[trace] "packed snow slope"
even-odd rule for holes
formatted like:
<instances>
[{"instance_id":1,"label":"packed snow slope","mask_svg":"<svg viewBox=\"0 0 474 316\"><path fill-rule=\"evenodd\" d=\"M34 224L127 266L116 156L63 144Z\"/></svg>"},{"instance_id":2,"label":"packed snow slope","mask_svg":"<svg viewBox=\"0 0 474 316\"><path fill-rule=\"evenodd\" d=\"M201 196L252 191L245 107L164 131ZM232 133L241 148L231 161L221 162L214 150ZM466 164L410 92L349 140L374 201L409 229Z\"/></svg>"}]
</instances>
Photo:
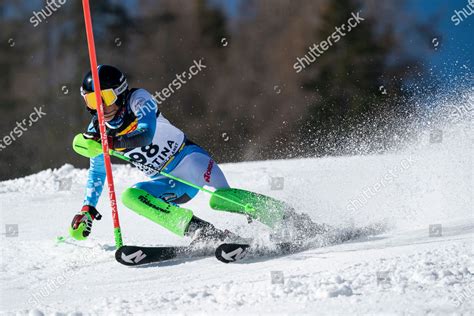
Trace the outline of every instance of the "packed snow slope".
<instances>
[{"instance_id":1,"label":"packed snow slope","mask_svg":"<svg viewBox=\"0 0 474 316\"><path fill-rule=\"evenodd\" d=\"M383 223L386 228L382 233L345 243L284 256L249 260L239 264L222 264L212 257L167 262L139 268L125 267L115 262L112 225L109 204L106 193L97 207L104 216L102 221L94 223L92 235L87 241L56 243L57 236L65 236L72 217L81 207L87 173L68 164L57 170L47 170L31 176L0 183L1 228L6 230L1 234L0 295L0 311L23 314L59 313L110 314L205 313L220 314L265 313L288 314L350 314L381 313L438 314L457 313L472 314L474 285L473 242L474 224L472 208L472 135L469 123L444 130L441 136L421 132L418 144L405 152L383 155L253 162L222 165L232 187L243 188L285 200L317 221L341 227L363 227ZM182 240L118 204L125 244L136 245L188 244L190 240ZM241 216L211 210L208 206L208 197L200 193L197 198L186 205L199 216L214 223L219 227L232 229L245 236L265 236L265 227L257 223L248 224ZM126 188L144 179L137 169L127 166L113 166L118 196Z\"/></svg>"}]
</instances>

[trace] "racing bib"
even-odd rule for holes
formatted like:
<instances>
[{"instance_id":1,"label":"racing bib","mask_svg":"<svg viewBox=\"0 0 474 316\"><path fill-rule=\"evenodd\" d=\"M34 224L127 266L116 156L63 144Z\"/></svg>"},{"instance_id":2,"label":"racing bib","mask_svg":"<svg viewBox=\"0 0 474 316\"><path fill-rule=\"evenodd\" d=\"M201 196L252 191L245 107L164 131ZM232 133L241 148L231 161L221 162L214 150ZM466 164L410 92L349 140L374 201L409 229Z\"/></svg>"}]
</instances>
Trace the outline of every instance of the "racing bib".
<instances>
[{"instance_id":1,"label":"racing bib","mask_svg":"<svg viewBox=\"0 0 474 316\"><path fill-rule=\"evenodd\" d=\"M146 166L161 169L173 155L177 153L184 141L185 137L183 132L174 126L160 114L158 118L154 137L151 144L145 146L124 151L124 155L136 162L135 166L150 178L159 172L145 167Z\"/></svg>"}]
</instances>

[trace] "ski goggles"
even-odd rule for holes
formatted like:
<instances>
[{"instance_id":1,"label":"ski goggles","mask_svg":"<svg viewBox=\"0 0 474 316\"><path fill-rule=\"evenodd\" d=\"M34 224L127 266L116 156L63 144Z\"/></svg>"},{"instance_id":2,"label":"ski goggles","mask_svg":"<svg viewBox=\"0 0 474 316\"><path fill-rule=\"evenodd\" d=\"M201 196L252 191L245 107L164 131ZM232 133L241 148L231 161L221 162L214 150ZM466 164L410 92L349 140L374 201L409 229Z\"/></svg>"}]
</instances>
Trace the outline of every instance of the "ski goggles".
<instances>
[{"instance_id":1,"label":"ski goggles","mask_svg":"<svg viewBox=\"0 0 474 316\"><path fill-rule=\"evenodd\" d=\"M126 80L116 89L105 89L100 91L101 96L104 106L110 106L114 104L117 100L119 95L125 91L128 86ZM97 101L95 96L95 92L86 92L81 86L81 93L88 108L92 110L97 110L97 105L98 107Z\"/></svg>"}]
</instances>

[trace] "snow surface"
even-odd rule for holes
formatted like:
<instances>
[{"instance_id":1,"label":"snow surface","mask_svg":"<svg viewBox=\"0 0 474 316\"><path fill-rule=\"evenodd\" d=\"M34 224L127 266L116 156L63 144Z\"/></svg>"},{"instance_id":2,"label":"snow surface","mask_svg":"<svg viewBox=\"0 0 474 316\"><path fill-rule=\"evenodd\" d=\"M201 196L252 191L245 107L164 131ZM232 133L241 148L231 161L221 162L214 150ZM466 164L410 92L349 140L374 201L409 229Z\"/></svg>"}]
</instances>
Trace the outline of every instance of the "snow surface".
<instances>
[{"instance_id":1,"label":"snow surface","mask_svg":"<svg viewBox=\"0 0 474 316\"><path fill-rule=\"evenodd\" d=\"M474 269L473 258L474 222L472 208L472 136L470 124L444 131L442 143L430 142L428 133L421 134L419 143L403 153L367 156L252 162L222 165L231 185L280 198L293 204L299 211L308 213L314 220L341 227L363 227L383 223L387 228L383 233L346 243L273 258L251 259L242 263L225 265L210 257L190 260L179 260L137 268L124 267L115 261L112 226L108 201L103 197L98 207L104 216L104 220L94 223L92 237L84 242L56 243L56 236L66 236L71 219L81 206L86 172L68 165L19 179L0 182L1 215L0 226L6 230L1 234L0 291L0 311L6 314L34 315L51 314L201 314L350 314L473 314ZM187 244L190 240L183 240L130 211L120 204L119 211L125 243L130 245ZM186 205L198 215L222 228L230 228L243 235L258 237L266 234L265 227L257 223L247 224L245 219L238 215L214 211L207 206L208 197L200 193L196 199ZM136 182L145 180L139 171L129 166L113 166L118 193ZM271 190L271 177L284 177L284 190Z\"/></svg>"}]
</instances>

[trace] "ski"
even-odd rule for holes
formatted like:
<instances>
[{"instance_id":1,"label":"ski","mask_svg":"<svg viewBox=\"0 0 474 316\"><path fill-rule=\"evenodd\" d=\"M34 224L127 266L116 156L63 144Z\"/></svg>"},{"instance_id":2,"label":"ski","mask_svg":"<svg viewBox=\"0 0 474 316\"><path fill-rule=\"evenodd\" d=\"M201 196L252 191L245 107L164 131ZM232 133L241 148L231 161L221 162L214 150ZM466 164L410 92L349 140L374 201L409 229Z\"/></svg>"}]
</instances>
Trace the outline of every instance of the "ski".
<instances>
[{"instance_id":1,"label":"ski","mask_svg":"<svg viewBox=\"0 0 474 316\"><path fill-rule=\"evenodd\" d=\"M308 246L303 246L303 245L291 242L281 242L283 243L278 243L271 246L253 246L249 244L235 243L224 243L220 245L216 248L215 255L216 259L224 263L229 263L241 261L249 256L254 258L256 257L273 256L284 255L297 252L302 251L308 248Z\"/></svg>"},{"instance_id":2,"label":"ski","mask_svg":"<svg viewBox=\"0 0 474 316\"><path fill-rule=\"evenodd\" d=\"M342 229L325 229L324 233L314 234L311 238L289 241L280 241L265 245L261 245L249 243L222 243L216 248L215 255L216 259L225 263L229 263L241 261L247 258L257 258L278 256L282 256L296 253L316 248L339 244L366 236L377 235L385 229L383 225L375 225L372 227L368 226L363 229L354 228Z\"/></svg>"},{"instance_id":3,"label":"ski","mask_svg":"<svg viewBox=\"0 0 474 316\"><path fill-rule=\"evenodd\" d=\"M250 246L249 244L229 243L225 243L218 246L215 251L215 255L218 260L222 262L227 263L239 261L243 259L246 255Z\"/></svg>"},{"instance_id":4,"label":"ski","mask_svg":"<svg viewBox=\"0 0 474 316\"><path fill-rule=\"evenodd\" d=\"M130 246L123 246L116 250L115 255L116 260L120 263L127 266L135 266L153 263L158 263L169 260L176 259L204 256L210 252L205 249L196 249L195 247L187 246L166 246L152 247Z\"/></svg>"},{"instance_id":5,"label":"ski","mask_svg":"<svg viewBox=\"0 0 474 316\"><path fill-rule=\"evenodd\" d=\"M239 261L245 257L250 246L249 244L225 243L213 249L197 249L191 246L166 246L152 247L130 246L123 246L115 251L115 257L118 262L127 266L136 266L162 262L175 259L180 259L211 256L213 251L217 259L222 262L227 263Z\"/></svg>"},{"instance_id":6,"label":"ski","mask_svg":"<svg viewBox=\"0 0 474 316\"><path fill-rule=\"evenodd\" d=\"M225 263L229 263L241 261L247 258L257 258L287 255L307 250L316 247L322 247L335 244L338 244L365 236L376 234L381 231L381 227L376 226L363 229L330 229L326 228L324 231L320 229L309 238L289 241L275 241L271 244L263 245L255 244L249 239L239 238L240 242L226 242L216 245L215 240L213 243L201 244L192 244L188 246L164 246L152 247L130 246L123 246L116 251L115 256L116 260L120 263L129 266L134 266L161 262L174 259L187 259L201 257L206 257L214 255L218 260Z\"/></svg>"}]
</instances>

